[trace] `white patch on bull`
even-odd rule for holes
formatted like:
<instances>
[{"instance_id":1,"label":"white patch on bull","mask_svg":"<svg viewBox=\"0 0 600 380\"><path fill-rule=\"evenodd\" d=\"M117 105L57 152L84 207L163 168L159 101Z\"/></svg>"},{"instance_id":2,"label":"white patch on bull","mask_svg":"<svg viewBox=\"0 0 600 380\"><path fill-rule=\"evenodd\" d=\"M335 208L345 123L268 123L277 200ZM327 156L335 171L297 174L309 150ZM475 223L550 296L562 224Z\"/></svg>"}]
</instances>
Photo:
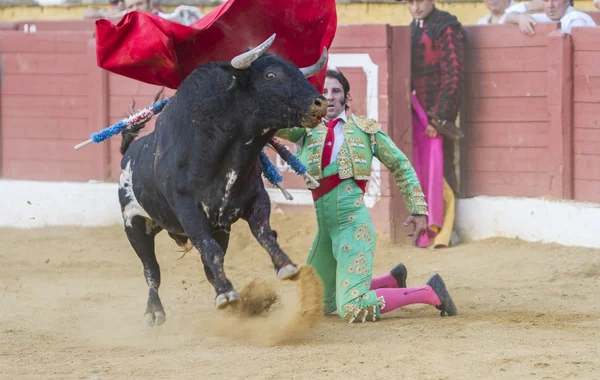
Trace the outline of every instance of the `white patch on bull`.
<instances>
[{"instance_id":1,"label":"white patch on bull","mask_svg":"<svg viewBox=\"0 0 600 380\"><path fill-rule=\"evenodd\" d=\"M245 145L250 145L252 142L254 138L251 138L247 143L246 141Z\"/></svg>"},{"instance_id":2,"label":"white patch on bull","mask_svg":"<svg viewBox=\"0 0 600 380\"><path fill-rule=\"evenodd\" d=\"M227 182L225 192L226 190L226 197L227 197L238 176L236 172L233 170L231 170L226 176Z\"/></svg>"},{"instance_id":3,"label":"white patch on bull","mask_svg":"<svg viewBox=\"0 0 600 380\"><path fill-rule=\"evenodd\" d=\"M267 133L272 129L268 128L265 128L267 129L263 129L262 134L263 135Z\"/></svg>"},{"instance_id":4,"label":"white patch on bull","mask_svg":"<svg viewBox=\"0 0 600 380\"><path fill-rule=\"evenodd\" d=\"M143 209L137 200L134 193L133 188L132 178L131 161L128 161L125 168L121 172L119 182L119 189L123 189L125 192L125 197L130 201L124 208L123 213L123 218L127 227L132 227L131 220L136 216L141 216L145 218L151 219L147 212Z\"/></svg>"},{"instance_id":5,"label":"white patch on bull","mask_svg":"<svg viewBox=\"0 0 600 380\"><path fill-rule=\"evenodd\" d=\"M202 207L207 218L208 220L209 216L209 207L203 202L201 202Z\"/></svg>"}]
</instances>

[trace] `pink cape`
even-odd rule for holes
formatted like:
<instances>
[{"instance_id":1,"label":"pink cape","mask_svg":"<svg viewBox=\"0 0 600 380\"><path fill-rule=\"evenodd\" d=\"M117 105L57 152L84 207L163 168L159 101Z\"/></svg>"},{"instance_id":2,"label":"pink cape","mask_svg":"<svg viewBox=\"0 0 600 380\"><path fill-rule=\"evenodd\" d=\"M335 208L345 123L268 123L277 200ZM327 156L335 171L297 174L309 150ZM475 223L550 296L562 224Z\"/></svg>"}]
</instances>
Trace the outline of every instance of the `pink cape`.
<instances>
[{"instance_id":1,"label":"pink cape","mask_svg":"<svg viewBox=\"0 0 600 380\"><path fill-rule=\"evenodd\" d=\"M412 109L413 137L413 165L423 190L428 207L428 227L437 226L439 230L442 226L444 215L444 198L443 193L444 189L443 178L443 145L442 138L439 134L436 138L427 137L425 133L428 123L428 119L426 113L418 101L415 95L411 93ZM418 247L426 247L430 244L429 239L437 234L429 229L427 233L420 237L417 243Z\"/></svg>"}]
</instances>

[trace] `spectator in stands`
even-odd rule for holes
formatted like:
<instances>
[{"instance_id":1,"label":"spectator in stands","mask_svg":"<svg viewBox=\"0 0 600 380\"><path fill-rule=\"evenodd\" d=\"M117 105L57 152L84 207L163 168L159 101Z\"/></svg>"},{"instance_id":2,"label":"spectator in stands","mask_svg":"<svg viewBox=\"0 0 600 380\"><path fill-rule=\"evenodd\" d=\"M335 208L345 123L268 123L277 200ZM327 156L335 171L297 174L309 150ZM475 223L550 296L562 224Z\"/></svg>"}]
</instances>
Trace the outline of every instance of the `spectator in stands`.
<instances>
[{"instance_id":1,"label":"spectator in stands","mask_svg":"<svg viewBox=\"0 0 600 380\"><path fill-rule=\"evenodd\" d=\"M192 6L180 5L171 13L163 13L158 7L154 5L152 0L125 0L125 5L128 12L136 10L141 11L151 12L162 18L188 26L203 16L203 15L198 8Z\"/></svg>"},{"instance_id":2,"label":"spectator in stands","mask_svg":"<svg viewBox=\"0 0 600 380\"><path fill-rule=\"evenodd\" d=\"M505 9L514 4L514 0L484 0L485 3L490 12L490 13L485 16L481 18L477 21L477 25L499 24L504 15Z\"/></svg>"},{"instance_id":3,"label":"spectator in stands","mask_svg":"<svg viewBox=\"0 0 600 380\"><path fill-rule=\"evenodd\" d=\"M93 20L103 18L115 18L120 19L125 13L125 4L124 0L109 0L110 5L110 9L98 8L89 8L84 12L83 19L91 19Z\"/></svg>"},{"instance_id":4,"label":"spectator in stands","mask_svg":"<svg viewBox=\"0 0 600 380\"><path fill-rule=\"evenodd\" d=\"M594 2L593 3L596 8L600 9L600 0L594 0Z\"/></svg>"},{"instance_id":5,"label":"spectator in stands","mask_svg":"<svg viewBox=\"0 0 600 380\"><path fill-rule=\"evenodd\" d=\"M516 4L508 8L505 12L506 14L504 23L518 25L523 32L530 35L535 35L535 26L538 22L542 23L559 22L561 30L566 33L570 33L573 27L597 26L596 24L588 14L575 10L571 4L571 0L544 0L544 13L526 14L526 10L522 5L522 3Z\"/></svg>"},{"instance_id":6,"label":"spectator in stands","mask_svg":"<svg viewBox=\"0 0 600 380\"><path fill-rule=\"evenodd\" d=\"M515 5L515 0L485 0L486 5L490 11L490 13L478 20L477 25L502 24L504 23L505 15L505 11L511 6ZM521 3L527 13L539 12L544 11L543 0L533 0L531 1L526 1Z\"/></svg>"}]
</instances>

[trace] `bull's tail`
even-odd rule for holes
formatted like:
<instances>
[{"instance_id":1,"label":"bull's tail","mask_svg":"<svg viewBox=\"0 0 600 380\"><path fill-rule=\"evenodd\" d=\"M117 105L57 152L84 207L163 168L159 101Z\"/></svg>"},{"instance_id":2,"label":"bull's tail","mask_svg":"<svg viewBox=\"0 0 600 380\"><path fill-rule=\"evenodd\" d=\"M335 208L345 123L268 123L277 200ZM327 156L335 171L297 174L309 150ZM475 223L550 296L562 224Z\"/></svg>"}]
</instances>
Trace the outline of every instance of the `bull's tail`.
<instances>
[{"instance_id":1,"label":"bull's tail","mask_svg":"<svg viewBox=\"0 0 600 380\"><path fill-rule=\"evenodd\" d=\"M184 257L193 247L187 236L172 233L168 232L169 236L174 240L179 247L183 248L183 254L178 260Z\"/></svg>"},{"instance_id":2,"label":"bull's tail","mask_svg":"<svg viewBox=\"0 0 600 380\"><path fill-rule=\"evenodd\" d=\"M147 122L134 125L130 128L126 129L122 132L122 142L120 147L120 151L123 156L133 141L138 135L141 130L145 127ZM163 98L164 86L156 95L153 102L155 104L158 100ZM130 114L135 113L134 106L135 108L135 101L134 99L130 110Z\"/></svg>"}]
</instances>

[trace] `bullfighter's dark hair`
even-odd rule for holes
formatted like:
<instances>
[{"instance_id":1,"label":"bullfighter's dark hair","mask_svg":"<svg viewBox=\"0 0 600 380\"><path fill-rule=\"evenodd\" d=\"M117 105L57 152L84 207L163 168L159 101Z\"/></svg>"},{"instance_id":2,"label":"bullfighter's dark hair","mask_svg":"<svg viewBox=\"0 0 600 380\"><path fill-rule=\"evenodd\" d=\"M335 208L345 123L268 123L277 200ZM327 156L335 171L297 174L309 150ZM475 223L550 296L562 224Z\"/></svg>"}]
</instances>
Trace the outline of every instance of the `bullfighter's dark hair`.
<instances>
[{"instance_id":1,"label":"bullfighter's dark hair","mask_svg":"<svg viewBox=\"0 0 600 380\"><path fill-rule=\"evenodd\" d=\"M352 99L349 95L350 91L350 86L348 81L344 75L341 71L336 69L337 70L327 70L326 75L327 78L330 78L338 80L342 86L344 93L344 100L345 110L349 110L348 102Z\"/></svg>"}]
</instances>

